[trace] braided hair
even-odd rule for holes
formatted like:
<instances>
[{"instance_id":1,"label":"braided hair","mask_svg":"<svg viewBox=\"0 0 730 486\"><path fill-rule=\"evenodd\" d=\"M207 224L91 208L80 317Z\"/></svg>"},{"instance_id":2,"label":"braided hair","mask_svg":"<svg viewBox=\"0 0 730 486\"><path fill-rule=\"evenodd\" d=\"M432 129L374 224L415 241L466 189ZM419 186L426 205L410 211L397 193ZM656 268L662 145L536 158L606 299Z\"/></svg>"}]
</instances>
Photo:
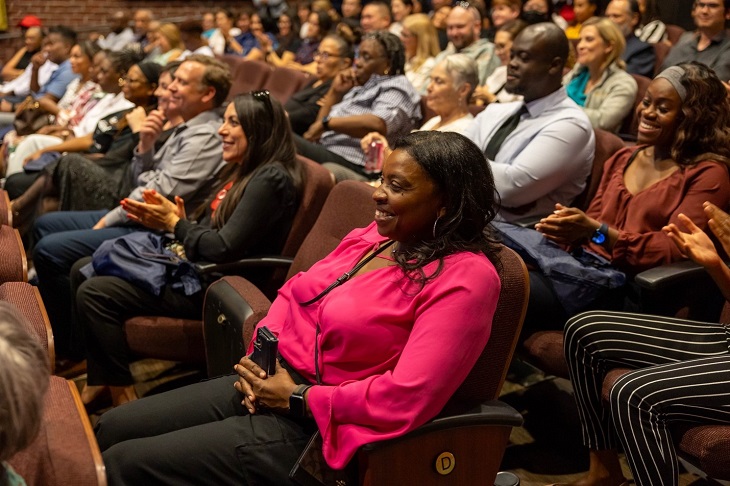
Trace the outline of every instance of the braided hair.
<instances>
[{"instance_id":1,"label":"braided hair","mask_svg":"<svg viewBox=\"0 0 730 486\"><path fill-rule=\"evenodd\" d=\"M405 52L401 41L398 36L386 31L377 31L363 36L363 40L372 39L378 42L383 49L389 61L388 75L401 75L405 73L404 67L405 65Z\"/></svg>"}]
</instances>

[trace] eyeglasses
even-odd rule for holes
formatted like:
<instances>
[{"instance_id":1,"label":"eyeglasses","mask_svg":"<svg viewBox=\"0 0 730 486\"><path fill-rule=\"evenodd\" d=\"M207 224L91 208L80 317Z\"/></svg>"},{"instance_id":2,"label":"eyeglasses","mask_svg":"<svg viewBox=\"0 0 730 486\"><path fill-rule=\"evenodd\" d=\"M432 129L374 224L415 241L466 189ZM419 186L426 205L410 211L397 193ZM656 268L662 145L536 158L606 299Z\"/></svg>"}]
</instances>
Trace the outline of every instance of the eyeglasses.
<instances>
[{"instance_id":1,"label":"eyeglasses","mask_svg":"<svg viewBox=\"0 0 730 486\"><path fill-rule=\"evenodd\" d=\"M358 52L355 57L362 60L367 63L380 58L384 58L386 56L380 55L375 55L373 56L369 55L371 54Z\"/></svg>"},{"instance_id":2,"label":"eyeglasses","mask_svg":"<svg viewBox=\"0 0 730 486\"><path fill-rule=\"evenodd\" d=\"M251 96L256 100L263 102L267 108L269 114L273 114L273 108L271 103L270 94L269 90L258 90L251 92Z\"/></svg>"},{"instance_id":3,"label":"eyeglasses","mask_svg":"<svg viewBox=\"0 0 730 486\"><path fill-rule=\"evenodd\" d=\"M693 7L699 10L700 9L706 8L710 10L712 10L719 9L723 7L723 3L715 3L699 2L695 2Z\"/></svg>"},{"instance_id":4,"label":"eyeglasses","mask_svg":"<svg viewBox=\"0 0 730 486\"><path fill-rule=\"evenodd\" d=\"M122 80L125 84L141 84L145 82L145 80L139 79L135 79L125 76L121 78Z\"/></svg>"},{"instance_id":5,"label":"eyeglasses","mask_svg":"<svg viewBox=\"0 0 730 486\"><path fill-rule=\"evenodd\" d=\"M337 58L341 57L341 56L337 54L333 54L325 51L320 51L318 50L313 53L313 58L321 58L321 60L326 62L329 58Z\"/></svg>"}]
</instances>

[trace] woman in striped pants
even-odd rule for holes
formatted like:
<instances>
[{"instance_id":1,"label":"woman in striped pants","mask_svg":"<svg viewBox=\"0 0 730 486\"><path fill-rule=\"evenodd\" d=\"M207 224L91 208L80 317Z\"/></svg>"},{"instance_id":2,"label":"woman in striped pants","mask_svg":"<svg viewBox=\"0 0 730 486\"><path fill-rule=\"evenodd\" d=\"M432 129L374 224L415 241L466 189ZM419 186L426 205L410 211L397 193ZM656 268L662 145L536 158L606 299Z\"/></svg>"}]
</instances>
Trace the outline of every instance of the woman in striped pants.
<instances>
[{"instance_id":1,"label":"woman in striped pants","mask_svg":"<svg viewBox=\"0 0 730 486\"><path fill-rule=\"evenodd\" d=\"M669 430L674 423L715 424L730 424L730 325L694 322L664 317L603 311L582 313L568 321L565 334L565 351L582 424L584 443L591 449L589 474L577 483L581 485L620 485L625 482L615 450L620 441L637 485L677 485L678 467L675 449ZM706 268L726 298L730 302L730 271L718 254L708 236L681 214L680 219L690 232L684 233L674 224L663 229L686 256ZM709 219L709 227L730 255L730 216L711 204L705 203L705 212ZM610 407L605 407L601 399L602 383L607 372L615 368L637 368L619 379L610 391Z\"/></svg>"}]
</instances>

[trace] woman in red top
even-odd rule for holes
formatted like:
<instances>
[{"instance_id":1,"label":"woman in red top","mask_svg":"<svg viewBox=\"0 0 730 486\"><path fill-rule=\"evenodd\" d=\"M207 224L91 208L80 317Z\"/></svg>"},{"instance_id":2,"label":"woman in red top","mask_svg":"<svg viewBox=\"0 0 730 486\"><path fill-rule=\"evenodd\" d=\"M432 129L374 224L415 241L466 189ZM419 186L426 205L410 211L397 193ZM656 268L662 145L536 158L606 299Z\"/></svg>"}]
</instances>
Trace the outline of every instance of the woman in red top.
<instances>
[{"instance_id":1,"label":"woman in red top","mask_svg":"<svg viewBox=\"0 0 730 486\"><path fill-rule=\"evenodd\" d=\"M622 149L606 162L598 191L587 211L558 204L553 214L541 220L535 227L544 237L570 249L581 247L610 261L612 266L630 275L652 267L683 259L682 254L662 232L662 226L678 222L678 214L683 213L705 230L705 219L702 213L702 202L709 201L719 207L726 207L730 199L730 181L726 164L730 159L730 110L725 89L715 74L704 65L692 63L669 68L653 80L637 110L640 119L638 135L639 146ZM529 316L541 314L540 320L544 324L546 310L550 310L556 320L551 323L562 326L568 316L555 301L553 284L538 271L532 271L530 281L537 293L531 291Z\"/></svg>"}]
</instances>

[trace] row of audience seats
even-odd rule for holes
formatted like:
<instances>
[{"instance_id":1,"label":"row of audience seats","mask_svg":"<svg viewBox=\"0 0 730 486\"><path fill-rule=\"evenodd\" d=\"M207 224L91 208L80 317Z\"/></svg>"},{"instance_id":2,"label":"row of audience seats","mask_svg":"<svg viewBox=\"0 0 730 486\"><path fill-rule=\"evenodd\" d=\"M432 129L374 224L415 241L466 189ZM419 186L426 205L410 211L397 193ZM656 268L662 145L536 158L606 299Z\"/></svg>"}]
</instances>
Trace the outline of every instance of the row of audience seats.
<instances>
[{"instance_id":1,"label":"row of audience seats","mask_svg":"<svg viewBox=\"0 0 730 486\"><path fill-rule=\"evenodd\" d=\"M393 474L402 474L397 482L410 483L416 477L419 484L470 484L496 476L512 427L521 424L521 414L497 400L514 351L526 309L529 291L526 268L518 256L506 247L500 252L502 288L490 340L477 364L439 418L404 437L364 447L358 455L360 484L368 485L383 484L394 480ZM78 484L87 485L106 484L101 456L74 384L53 375L48 395L41 433L33 444L10 461L14 468L32 485ZM373 188L363 183L349 181L333 186L327 170L303 158L308 177L304 198L288 240L285 256L250 259L237 265L270 265L288 269L288 277L309 267L330 252L348 232L371 222L375 206L372 196ZM205 305L206 323L206 341L202 351L207 360L210 377L229 372L232 364L240 358L258 321L268 312L271 297L241 277L228 276L212 285L210 291L219 292L220 288L227 285L238 298L228 300L231 305L228 316L251 310L238 333L224 334L229 343L211 338L227 322L221 308L210 305L207 296ZM0 298L15 303L29 319L34 334L45 344L51 365L54 361L52 335L37 289L26 283L0 285ZM437 473L434 461L442 452L448 452L460 466L451 474L444 477ZM174 338L166 331L159 348L152 349L150 354L160 357L161 350L178 348ZM198 320L180 331L202 334L203 324ZM127 329L132 349L138 351L139 345L135 345L134 323L128 322ZM415 465L406 470L392 471L393 459ZM237 268L208 266L206 271L226 273Z\"/></svg>"},{"instance_id":2,"label":"row of audience seats","mask_svg":"<svg viewBox=\"0 0 730 486\"><path fill-rule=\"evenodd\" d=\"M27 258L19 232L12 227L12 212L10 209L10 203L8 195L6 191L0 189L0 284L6 282L26 282L28 273Z\"/></svg>"},{"instance_id":3,"label":"row of audience seats","mask_svg":"<svg viewBox=\"0 0 730 486\"><path fill-rule=\"evenodd\" d=\"M228 96L229 101L239 94L262 89L267 89L278 100L283 104L295 93L301 89L314 78L310 74L291 69L274 67L264 62L245 60L239 56L231 55L225 55L217 57L229 66L233 80L232 86Z\"/></svg>"}]
</instances>

